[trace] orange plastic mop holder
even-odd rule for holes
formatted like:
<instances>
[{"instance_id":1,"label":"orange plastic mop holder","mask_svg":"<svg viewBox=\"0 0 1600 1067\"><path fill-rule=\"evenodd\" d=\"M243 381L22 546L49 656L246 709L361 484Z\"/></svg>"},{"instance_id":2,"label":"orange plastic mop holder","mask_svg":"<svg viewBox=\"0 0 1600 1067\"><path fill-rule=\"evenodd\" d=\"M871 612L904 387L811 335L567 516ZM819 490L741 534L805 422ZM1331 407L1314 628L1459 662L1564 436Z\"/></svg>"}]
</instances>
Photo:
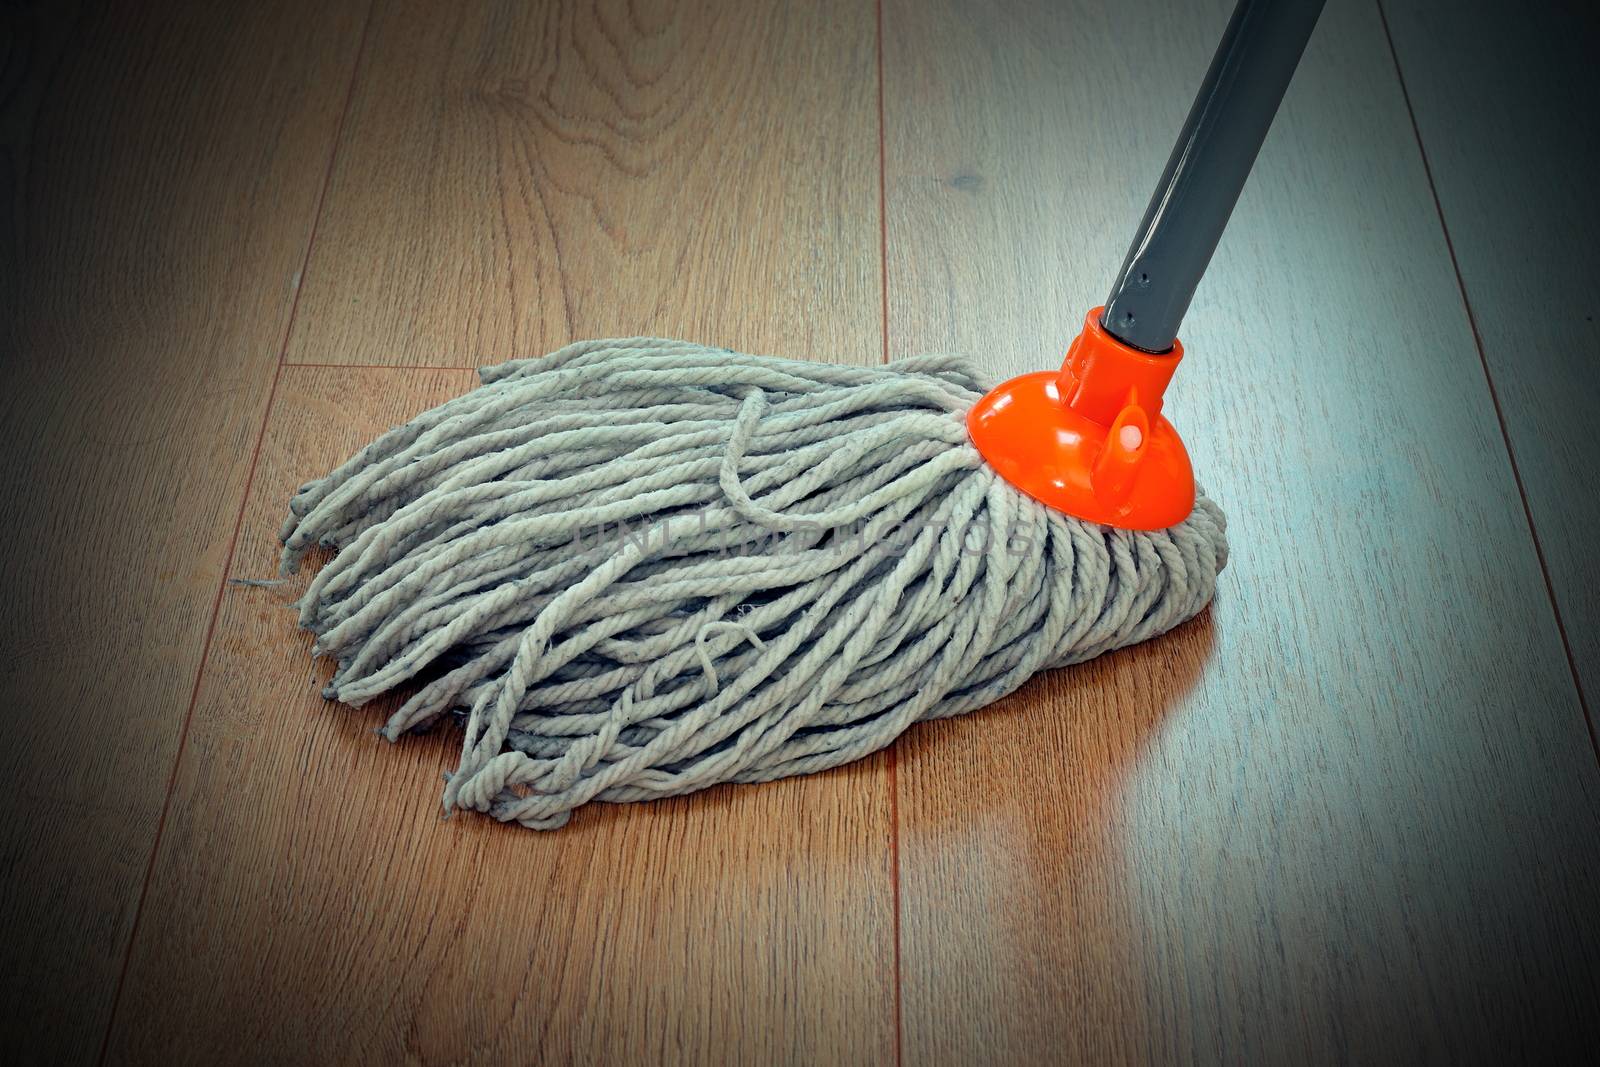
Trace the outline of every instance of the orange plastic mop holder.
<instances>
[{"instance_id":1,"label":"orange plastic mop holder","mask_svg":"<svg viewBox=\"0 0 1600 1067\"><path fill-rule=\"evenodd\" d=\"M1190 458L1176 430L1160 414L1164 392L1184 352L1176 341L1170 352L1154 355L1129 347L1101 326L1102 307L1089 311L1081 333L1069 348L1061 370L1038 372L1009 380L988 393L968 414L968 434L986 461L1008 482L1051 508L1088 521L1134 530L1162 529L1179 523L1194 510L1195 488Z\"/></svg>"}]
</instances>

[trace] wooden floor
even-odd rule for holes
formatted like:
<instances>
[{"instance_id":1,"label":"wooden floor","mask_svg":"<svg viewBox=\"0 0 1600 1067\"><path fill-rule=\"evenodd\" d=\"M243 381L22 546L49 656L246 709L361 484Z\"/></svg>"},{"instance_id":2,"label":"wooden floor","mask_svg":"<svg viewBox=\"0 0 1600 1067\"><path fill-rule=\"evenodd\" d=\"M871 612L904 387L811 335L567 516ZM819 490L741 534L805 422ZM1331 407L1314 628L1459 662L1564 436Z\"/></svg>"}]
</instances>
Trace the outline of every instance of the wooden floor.
<instances>
[{"instance_id":1,"label":"wooden floor","mask_svg":"<svg viewBox=\"0 0 1600 1067\"><path fill-rule=\"evenodd\" d=\"M970 352L994 375L1053 366L1088 305L1100 301L1226 19L1230 3L884 0L531 3L428 0L94 3L9 5L0 60L4 552L0 576L0 698L12 724L2 758L11 813L0 829L0 1043L10 1060L49 1062L971 1063L975 1062L1505 1060L1600 1030L1600 751L1585 694L1600 691L1600 596L1592 415L1600 401L1600 215L1593 202L1596 33L1558 5L1510 18L1449 0L1332 0L1187 323L1187 360L1168 401L1207 489L1228 511L1233 554L1211 611L1165 638L1036 680L991 710L914 729L886 753L817 777L578 813L567 829L543 836L437 812L448 734L383 745L369 731L383 714L328 705L284 589L225 584L271 574L285 500L373 434L472 386L474 368L588 337L656 333L785 356L871 362L934 349Z\"/></svg>"}]
</instances>

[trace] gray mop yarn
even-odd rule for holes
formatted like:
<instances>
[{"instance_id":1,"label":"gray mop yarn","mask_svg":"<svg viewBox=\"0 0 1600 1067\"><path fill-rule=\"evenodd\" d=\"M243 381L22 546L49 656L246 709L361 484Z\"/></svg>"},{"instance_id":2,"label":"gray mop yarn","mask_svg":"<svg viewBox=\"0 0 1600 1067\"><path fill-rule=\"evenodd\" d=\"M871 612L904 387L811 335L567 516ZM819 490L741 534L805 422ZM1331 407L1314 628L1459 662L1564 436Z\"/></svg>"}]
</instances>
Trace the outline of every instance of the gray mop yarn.
<instances>
[{"instance_id":1,"label":"gray mop yarn","mask_svg":"<svg viewBox=\"0 0 1600 1067\"><path fill-rule=\"evenodd\" d=\"M966 360L931 355L871 368L746 356L678 341L641 338L577 343L548 356L484 369L481 386L385 434L332 473L299 489L282 533L285 575L317 544L338 549L298 602L301 622L338 666L325 695L354 706L404 686L414 691L380 731L390 741L448 715L464 721L463 755L444 792L445 809L472 809L541 830L561 826L586 801L637 801L689 792L722 782L756 782L838 766L885 747L915 721L969 712L1013 691L1032 675L1149 638L1197 614L1210 600L1227 552L1222 511L1202 494L1191 517L1170 530L1139 534L1085 523L1052 511L1006 484L983 462L965 434L964 415L986 389Z\"/></svg>"}]
</instances>

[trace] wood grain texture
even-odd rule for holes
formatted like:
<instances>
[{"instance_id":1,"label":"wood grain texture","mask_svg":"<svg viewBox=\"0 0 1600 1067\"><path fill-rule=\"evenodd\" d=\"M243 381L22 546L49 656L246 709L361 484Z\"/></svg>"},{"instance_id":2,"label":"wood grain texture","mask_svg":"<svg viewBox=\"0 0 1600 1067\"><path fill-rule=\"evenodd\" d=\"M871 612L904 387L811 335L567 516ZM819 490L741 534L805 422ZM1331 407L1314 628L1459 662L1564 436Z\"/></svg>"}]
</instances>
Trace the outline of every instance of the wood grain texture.
<instances>
[{"instance_id":1,"label":"wood grain texture","mask_svg":"<svg viewBox=\"0 0 1600 1067\"><path fill-rule=\"evenodd\" d=\"M1331 3L1182 333L1189 353L1167 402L1205 485L1229 512L1233 556L1210 614L1160 641L1039 680L994 710L914 730L899 748L904 1061L930 1063L1138 1060L1251 1062L1503 1059L1594 1031L1600 936L1592 904L1600 876L1600 780L1375 7ZM885 2L885 42L890 352L974 351L997 375L1054 366L1086 307L1101 301L1231 5Z\"/></svg>"},{"instance_id":2,"label":"wood grain texture","mask_svg":"<svg viewBox=\"0 0 1600 1067\"><path fill-rule=\"evenodd\" d=\"M1593 75L1594 56L1600 49L1600 14L1589 4L1542 0L1509 8L1481 0L1383 0L1389 29L1487 363L1591 714L1600 688L1600 562L1592 545L1600 520L1600 499L1593 490L1600 462L1594 420L1600 401L1600 202L1594 191L1600 169L1600 83Z\"/></svg>"},{"instance_id":3,"label":"wood grain texture","mask_svg":"<svg viewBox=\"0 0 1600 1067\"><path fill-rule=\"evenodd\" d=\"M894 1033L888 798L881 757L817 777L754 787L727 787L660 803L584 808L563 831L539 835L474 816L440 819L441 776L459 753L454 729L390 746L370 733L388 712L331 705L317 696L326 676L286 607L305 578L288 588L229 588L176 789L174 806L111 1047L112 1062L421 1062L425 1063L882 1062L892 1056ZM277 558L274 531L288 496L306 476L329 468L384 428L470 387L472 375L458 371L290 367L280 386L238 549L240 572L270 574Z\"/></svg>"},{"instance_id":4,"label":"wood grain texture","mask_svg":"<svg viewBox=\"0 0 1600 1067\"><path fill-rule=\"evenodd\" d=\"M706 0L667 5L624 2L528 4L481 0L453 5L414 0L381 4L336 173L289 359L303 362L470 366L547 352L577 337L648 335L685 337L747 351L854 362L876 359L880 350L877 132L874 26L871 6L851 0L802 5Z\"/></svg>"},{"instance_id":5,"label":"wood grain texture","mask_svg":"<svg viewBox=\"0 0 1600 1067\"><path fill-rule=\"evenodd\" d=\"M378 718L324 704L304 640L281 605L293 592L230 590L221 615L147 908L111 1047L114 1061L257 1059L264 1061L857 1062L890 1058L894 1039L890 795L883 757L820 778L639 806L585 810L563 832L539 836L473 818L438 820L438 785L460 742L450 730L391 749L368 734ZM788 12L778 6L654 7L382 4L376 13L306 283L290 359L467 362L547 349L577 334L659 332L839 359L873 359L880 350L874 53L859 10ZM277 521L292 489L389 425L470 386L464 372L289 366L284 375L240 539L240 566L269 570Z\"/></svg>"},{"instance_id":6,"label":"wood grain texture","mask_svg":"<svg viewBox=\"0 0 1600 1067\"><path fill-rule=\"evenodd\" d=\"M0 34L0 191L5 195L0 248L0 450L0 498L5 501L0 569L0 699L9 729L2 760L7 815L0 827L0 1044L8 1061L83 1062L94 1058L107 1023L268 396L354 56L362 11L286 1L245 6L202 3L7 5Z\"/></svg>"}]
</instances>

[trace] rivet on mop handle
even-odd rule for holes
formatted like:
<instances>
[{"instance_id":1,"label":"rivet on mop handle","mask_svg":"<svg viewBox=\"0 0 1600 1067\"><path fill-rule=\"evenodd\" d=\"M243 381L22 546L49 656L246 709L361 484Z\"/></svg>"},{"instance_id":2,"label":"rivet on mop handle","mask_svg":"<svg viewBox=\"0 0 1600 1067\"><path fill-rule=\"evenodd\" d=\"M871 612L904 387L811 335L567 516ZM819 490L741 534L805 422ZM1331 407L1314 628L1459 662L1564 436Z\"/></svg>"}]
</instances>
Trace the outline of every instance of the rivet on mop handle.
<instances>
[{"instance_id":1,"label":"rivet on mop handle","mask_svg":"<svg viewBox=\"0 0 1600 1067\"><path fill-rule=\"evenodd\" d=\"M1193 509L1195 494L1192 467L1179 435L1160 414L1163 394L1183 354L1177 331L1225 227L1321 11L1324 0L1239 0L1103 308L1091 310L1060 371L1037 372L1001 384L971 411L968 431L983 457L1013 485L1051 507L1086 520L1131 529L1162 529L1182 521Z\"/></svg>"}]
</instances>

